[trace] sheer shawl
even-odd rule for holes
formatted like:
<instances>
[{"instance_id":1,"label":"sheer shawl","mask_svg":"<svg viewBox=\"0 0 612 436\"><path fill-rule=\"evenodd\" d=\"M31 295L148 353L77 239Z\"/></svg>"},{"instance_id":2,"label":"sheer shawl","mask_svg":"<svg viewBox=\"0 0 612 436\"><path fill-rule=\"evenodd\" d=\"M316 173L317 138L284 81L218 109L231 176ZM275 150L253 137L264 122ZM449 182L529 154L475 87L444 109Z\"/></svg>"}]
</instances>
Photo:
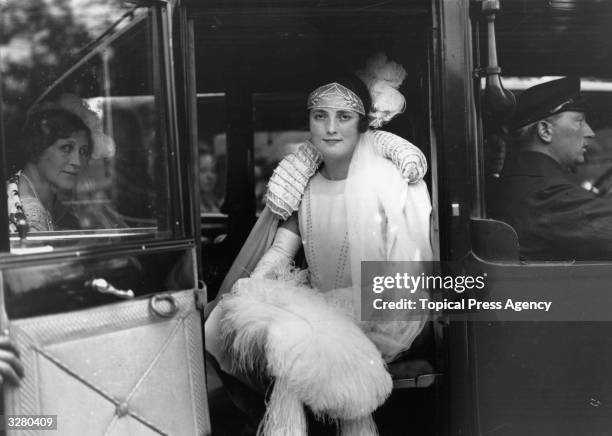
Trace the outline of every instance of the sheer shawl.
<instances>
[{"instance_id":1,"label":"sheer shawl","mask_svg":"<svg viewBox=\"0 0 612 436\"><path fill-rule=\"evenodd\" d=\"M351 264L353 309L356 320L361 319L361 261L429 261L434 259L430 241L430 225L431 203L428 191L424 181L407 184L393 164L375 153L375 145L376 137L373 132L366 132L362 136L353 156L349 170L345 192ZM427 313L411 316L411 321L383 321L361 322L362 329L376 344L386 360L390 361L400 353L410 348L413 341L422 330L427 320ZM414 263L412 274L423 272L424 266ZM394 275L397 271L390 270L387 275Z\"/></svg>"}]
</instances>

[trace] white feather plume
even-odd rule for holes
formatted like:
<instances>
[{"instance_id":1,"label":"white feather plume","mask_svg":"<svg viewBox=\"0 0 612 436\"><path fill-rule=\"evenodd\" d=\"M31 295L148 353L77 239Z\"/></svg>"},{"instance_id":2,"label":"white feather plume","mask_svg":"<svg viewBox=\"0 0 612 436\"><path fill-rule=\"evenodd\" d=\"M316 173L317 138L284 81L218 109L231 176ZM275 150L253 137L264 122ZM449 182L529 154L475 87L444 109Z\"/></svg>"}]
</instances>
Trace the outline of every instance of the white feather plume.
<instances>
[{"instance_id":1,"label":"white feather plume","mask_svg":"<svg viewBox=\"0 0 612 436\"><path fill-rule=\"evenodd\" d=\"M370 126L374 128L378 128L387 123L396 116L404 111L405 105L405 98L398 90L402 83L405 79L407 74L404 68L398 63L393 61L389 61L385 53L379 52L367 61L365 69L357 72L356 73L367 86L370 92L372 100L372 110L368 115L370 119Z\"/></svg>"},{"instance_id":2,"label":"white feather plume","mask_svg":"<svg viewBox=\"0 0 612 436\"><path fill-rule=\"evenodd\" d=\"M252 368L252 359L257 360L257 349L264 348L268 374L279 380L316 414L325 415L335 419L351 420L366 417L385 401L392 388L392 382L379 351L350 318L328 304L316 290L276 280L264 279L242 279L232 294L225 297L223 303L222 335L232 338L230 348L240 367L247 369Z\"/></svg>"},{"instance_id":3,"label":"white feather plume","mask_svg":"<svg viewBox=\"0 0 612 436\"><path fill-rule=\"evenodd\" d=\"M389 61L387 57L384 53L380 52L367 60L365 69L357 73L368 86L372 81L384 81L394 88L399 89L407 74L404 68L398 63L393 61Z\"/></svg>"}]
</instances>

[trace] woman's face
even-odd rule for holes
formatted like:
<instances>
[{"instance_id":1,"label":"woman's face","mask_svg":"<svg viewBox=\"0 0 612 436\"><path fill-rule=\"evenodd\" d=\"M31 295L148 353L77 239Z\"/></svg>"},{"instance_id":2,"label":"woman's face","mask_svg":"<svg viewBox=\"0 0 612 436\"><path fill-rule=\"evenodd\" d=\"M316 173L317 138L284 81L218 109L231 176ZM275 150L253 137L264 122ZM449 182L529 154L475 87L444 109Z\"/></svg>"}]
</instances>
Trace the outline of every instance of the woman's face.
<instances>
[{"instance_id":1,"label":"woman's face","mask_svg":"<svg viewBox=\"0 0 612 436\"><path fill-rule=\"evenodd\" d=\"M66 138L61 138L57 140L43 151L36 163L40 174L54 187L61 190L71 190L76 186L77 178L83 168L87 166L90 154L90 147L88 134L84 131L78 131Z\"/></svg>"},{"instance_id":2,"label":"woman's face","mask_svg":"<svg viewBox=\"0 0 612 436\"><path fill-rule=\"evenodd\" d=\"M341 110L326 108L317 108L310 111L310 125L311 141L322 154L324 160L350 160L360 137L359 126L359 116L356 112L349 110Z\"/></svg>"},{"instance_id":3,"label":"woman's face","mask_svg":"<svg viewBox=\"0 0 612 436\"><path fill-rule=\"evenodd\" d=\"M216 177L215 158L210 154L204 154L200 156L199 161L200 166L199 171L199 178L200 192L203 194L207 194L212 193L215 187L216 183Z\"/></svg>"}]
</instances>

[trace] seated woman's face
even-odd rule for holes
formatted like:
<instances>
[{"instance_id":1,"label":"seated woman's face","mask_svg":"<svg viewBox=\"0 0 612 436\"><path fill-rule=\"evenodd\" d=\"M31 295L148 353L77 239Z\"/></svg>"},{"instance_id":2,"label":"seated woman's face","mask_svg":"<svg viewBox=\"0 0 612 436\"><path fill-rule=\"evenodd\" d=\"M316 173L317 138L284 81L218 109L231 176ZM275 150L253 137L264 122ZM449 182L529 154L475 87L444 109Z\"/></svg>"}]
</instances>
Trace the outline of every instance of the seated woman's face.
<instances>
[{"instance_id":1,"label":"seated woman's face","mask_svg":"<svg viewBox=\"0 0 612 436\"><path fill-rule=\"evenodd\" d=\"M215 165L216 163L214 156L210 154L202 154L199 158L199 162L200 166L199 171L199 178L200 194L211 194L214 190L216 183L217 178Z\"/></svg>"},{"instance_id":2,"label":"seated woman's face","mask_svg":"<svg viewBox=\"0 0 612 436\"><path fill-rule=\"evenodd\" d=\"M350 159L357 144L360 136L359 129L359 116L356 112L349 110L341 110L326 108L316 108L311 110L310 115L310 125L311 141L316 148L322 153L324 160L329 159L339 160Z\"/></svg>"},{"instance_id":3,"label":"seated woman's face","mask_svg":"<svg viewBox=\"0 0 612 436\"><path fill-rule=\"evenodd\" d=\"M88 164L90 153L90 147L88 134L84 131L78 131L66 138L60 138L42 152L36 164L41 175L53 186L61 190L71 190L76 186L77 178L80 173Z\"/></svg>"}]
</instances>

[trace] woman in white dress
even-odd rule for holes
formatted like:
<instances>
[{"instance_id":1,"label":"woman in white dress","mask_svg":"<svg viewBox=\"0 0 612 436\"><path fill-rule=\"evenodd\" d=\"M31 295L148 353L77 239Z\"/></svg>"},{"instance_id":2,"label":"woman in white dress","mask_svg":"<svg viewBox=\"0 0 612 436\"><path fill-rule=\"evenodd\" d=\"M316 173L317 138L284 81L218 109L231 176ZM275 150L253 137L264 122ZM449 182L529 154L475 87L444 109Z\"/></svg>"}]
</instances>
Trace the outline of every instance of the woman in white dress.
<instances>
[{"instance_id":1,"label":"woman in white dress","mask_svg":"<svg viewBox=\"0 0 612 436\"><path fill-rule=\"evenodd\" d=\"M369 88L358 77L347 75L318 87L309 95L308 104L311 138L279 165L270 181L266 207L230 272L213 307L222 300L208 318L205 329L207 349L225 371L239 375L240 370L262 370L276 381L261 430L265 434L305 434L305 426L299 410L304 403L316 413L340 420L344 434L376 434L370 414L390 393L391 383L384 364L409 348L427 320L424 314L402 322L365 322L360 320L361 261L433 261L429 235L431 204L423 176L426 170L426 159L417 148L396 135L370 129L384 118L389 119L402 109L395 98L400 81L375 97L374 109L379 117L371 115L371 91L380 88L380 80L372 79ZM304 249L307 266L307 276L289 268L300 248ZM357 332L344 323L348 319ZM223 297L232 286L234 291ZM353 402L352 396L363 400Z\"/></svg>"}]
</instances>

